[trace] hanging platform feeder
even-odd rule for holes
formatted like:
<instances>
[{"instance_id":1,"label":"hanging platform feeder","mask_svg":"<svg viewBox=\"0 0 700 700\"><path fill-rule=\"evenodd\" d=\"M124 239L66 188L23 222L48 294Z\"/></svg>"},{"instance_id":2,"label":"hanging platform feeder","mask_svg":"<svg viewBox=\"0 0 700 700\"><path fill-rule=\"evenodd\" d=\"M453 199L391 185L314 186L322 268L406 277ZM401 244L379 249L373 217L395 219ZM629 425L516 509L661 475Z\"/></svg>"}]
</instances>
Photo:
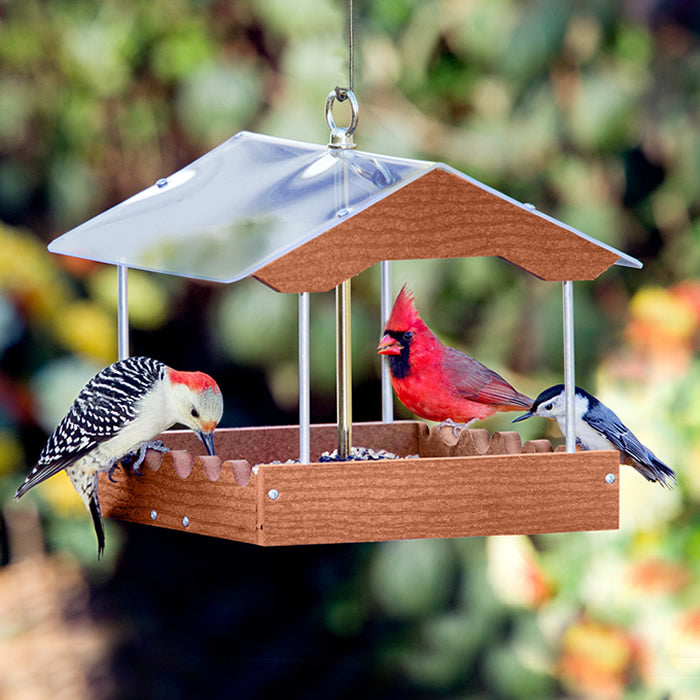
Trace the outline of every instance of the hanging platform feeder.
<instances>
[{"instance_id":1,"label":"hanging platform feeder","mask_svg":"<svg viewBox=\"0 0 700 700\"><path fill-rule=\"evenodd\" d=\"M573 387L573 323L571 313L571 280L592 280L614 264L640 268L640 262L441 163L409 160L241 132L187 167L53 241L49 250L120 266L120 329L126 329L126 268L132 267L229 284L251 275L277 291L300 293L300 408L300 426L218 429L215 448L223 463L199 458L197 438L175 430L160 436L176 454L165 457L159 469L144 468L144 476L120 473L116 485L100 477L100 499L105 516L266 545L608 529L618 528L618 455L614 452L576 453L571 429L565 454L538 440L521 446L518 434L465 431L455 446L428 432L426 425L412 421L353 424L355 444L415 458L317 464L321 451L334 449L335 426L308 426L308 358L308 292L329 291L378 262L399 259L498 256L545 280L565 282L565 328L569 329L566 387ZM301 464L270 464L301 455Z\"/></svg>"}]
</instances>

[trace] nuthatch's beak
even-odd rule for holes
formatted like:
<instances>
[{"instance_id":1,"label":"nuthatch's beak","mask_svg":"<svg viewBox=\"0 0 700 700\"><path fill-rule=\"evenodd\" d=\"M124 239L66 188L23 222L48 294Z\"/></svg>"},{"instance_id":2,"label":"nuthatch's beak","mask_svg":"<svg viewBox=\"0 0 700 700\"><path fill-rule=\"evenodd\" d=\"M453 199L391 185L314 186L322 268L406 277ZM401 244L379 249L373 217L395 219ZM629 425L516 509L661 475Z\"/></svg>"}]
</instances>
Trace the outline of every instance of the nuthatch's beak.
<instances>
[{"instance_id":1,"label":"nuthatch's beak","mask_svg":"<svg viewBox=\"0 0 700 700\"><path fill-rule=\"evenodd\" d=\"M378 354L385 355L400 355L403 347L396 339L387 334L386 333L381 340L377 350Z\"/></svg>"},{"instance_id":2,"label":"nuthatch's beak","mask_svg":"<svg viewBox=\"0 0 700 700\"><path fill-rule=\"evenodd\" d=\"M203 431L196 433L205 446L208 454L211 456L215 455L214 440L213 441L214 433L214 429L209 432L205 432Z\"/></svg>"},{"instance_id":3,"label":"nuthatch's beak","mask_svg":"<svg viewBox=\"0 0 700 700\"><path fill-rule=\"evenodd\" d=\"M529 411L521 416L514 419L513 418L513 423L521 421L529 418L536 414L531 411Z\"/></svg>"}]
</instances>

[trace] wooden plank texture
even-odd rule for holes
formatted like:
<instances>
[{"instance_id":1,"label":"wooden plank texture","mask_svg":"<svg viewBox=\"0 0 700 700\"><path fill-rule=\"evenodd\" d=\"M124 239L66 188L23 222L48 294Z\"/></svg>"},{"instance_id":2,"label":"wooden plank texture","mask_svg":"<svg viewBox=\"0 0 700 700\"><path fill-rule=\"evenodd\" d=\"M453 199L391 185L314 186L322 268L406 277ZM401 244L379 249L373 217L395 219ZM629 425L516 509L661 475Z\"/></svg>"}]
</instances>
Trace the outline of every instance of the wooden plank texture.
<instances>
[{"instance_id":1,"label":"wooden plank texture","mask_svg":"<svg viewBox=\"0 0 700 700\"><path fill-rule=\"evenodd\" d=\"M203 469L195 467L185 480L178 475L167 458L156 472L145 467L142 476L121 471L116 473L117 484L110 483L105 474L100 475L99 494L103 514L107 517L256 544L258 536L256 496L256 475L252 475L247 487L238 486L231 469L223 468L218 480L214 482L208 479ZM151 518L154 511L157 519ZM186 516L188 525L183 524Z\"/></svg>"},{"instance_id":2,"label":"wooden plank texture","mask_svg":"<svg viewBox=\"0 0 700 700\"><path fill-rule=\"evenodd\" d=\"M257 270L253 276L280 292L327 291L382 260L428 259L484 256L499 256L543 279L555 281L594 279L617 261L619 256L602 245L578 235L564 226L549 220L455 174L436 169L413 181L389 196Z\"/></svg>"},{"instance_id":3,"label":"wooden plank texture","mask_svg":"<svg viewBox=\"0 0 700 700\"><path fill-rule=\"evenodd\" d=\"M607 473L618 474L618 458L615 452L582 452L571 455L563 453L405 460L399 463L387 461L288 467L271 465L261 468L258 477L262 494L273 488L280 494L276 500L263 499L261 545L279 545L505 534L529 534L586 530L615 529L619 527L619 491L617 478L613 485L604 480Z\"/></svg>"},{"instance_id":4,"label":"wooden plank texture","mask_svg":"<svg viewBox=\"0 0 700 700\"><path fill-rule=\"evenodd\" d=\"M269 464L273 459L293 457L298 447L297 426L225 429L216 431L217 454L224 460L243 460L260 465L245 487L238 484L231 467L225 462L217 479L212 482L197 459L185 479L175 471L174 462L190 462L203 452L200 441L189 431L169 431L160 436L173 451L156 471L146 466L142 477L119 469L115 485L101 474L99 492L104 516L263 545L281 545L498 534L555 532L617 528L619 515L618 460L617 452L581 452L571 455L552 451L549 441L533 441L521 447L518 433L489 434L484 430L464 431L459 438L442 440L421 421L402 421L391 424L363 423L353 425L355 443L376 449L384 448L401 455L420 454L421 458L337 463ZM312 426L312 459L333 447L336 438L335 425ZM612 485L604 480L609 472L617 477ZM267 493L274 488L280 496L273 500Z\"/></svg>"}]
</instances>

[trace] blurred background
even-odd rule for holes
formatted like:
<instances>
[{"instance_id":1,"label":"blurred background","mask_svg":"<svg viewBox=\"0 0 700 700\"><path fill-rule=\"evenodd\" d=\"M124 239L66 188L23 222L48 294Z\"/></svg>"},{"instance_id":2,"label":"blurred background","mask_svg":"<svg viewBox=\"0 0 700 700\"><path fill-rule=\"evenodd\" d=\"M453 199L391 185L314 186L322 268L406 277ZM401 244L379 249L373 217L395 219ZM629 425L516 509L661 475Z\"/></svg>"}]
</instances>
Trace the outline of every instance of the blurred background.
<instances>
[{"instance_id":1,"label":"blurred background","mask_svg":"<svg viewBox=\"0 0 700 700\"><path fill-rule=\"evenodd\" d=\"M629 467L621 467L621 529L611 532L301 547L274 550L108 521L106 559L97 563L94 533L87 514L65 475L55 476L15 505L11 496L86 379L116 358L116 274L113 268L47 253L48 241L192 161L241 129L326 144L325 97L334 86L347 84L347 7L338 0L120 0L5 0L0 3L0 492L2 508L0 587L0 698L258 698L271 694L308 698L695 698L700 684L700 225L700 5L692 0L356 0L356 91L361 115L356 141L362 150L441 161L644 261L643 271L614 267L593 282L575 285L577 383L598 395L680 478L674 491L648 483ZM225 427L296 423L296 298L275 293L254 280L221 287L132 270L129 295L133 354L151 354L178 369L203 369L215 376L225 393ZM408 281L424 319L442 339L486 362L531 396L562 379L561 285L542 282L496 258L394 263L394 288ZM373 268L353 281L354 419L379 420L379 271ZM334 421L334 298L311 295L312 421ZM523 436L561 439L556 426L536 419L517 426ZM483 423L492 430L509 428L508 415Z\"/></svg>"}]
</instances>

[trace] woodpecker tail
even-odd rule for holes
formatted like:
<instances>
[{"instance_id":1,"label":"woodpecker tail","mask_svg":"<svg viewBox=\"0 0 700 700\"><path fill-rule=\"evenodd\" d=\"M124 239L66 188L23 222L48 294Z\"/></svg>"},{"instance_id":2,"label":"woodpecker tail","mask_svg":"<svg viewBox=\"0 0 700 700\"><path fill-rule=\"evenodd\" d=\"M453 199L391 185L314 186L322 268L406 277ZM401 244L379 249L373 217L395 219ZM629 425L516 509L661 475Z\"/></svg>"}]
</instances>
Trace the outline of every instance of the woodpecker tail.
<instances>
[{"instance_id":1,"label":"woodpecker tail","mask_svg":"<svg viewBox=\"0 0 700 700\"><path fill-rule=\"evenodd\" d=\"M105 545L105 537L98 495L98 471L93 467L87 466L83 464L69 466L66 471L75 489L92 519L98 542L98 559L100 559L104 551Z\"/></svg>"},{"instance_id":2,"label":"woodpecker tail","mask_svg":"<svg viewBox=\"0 0 700 700\"><path fill-rule=\"evenodd\" d=\"M89 511L92 519L98 542L98 561L102 557L105 547L105 537L104 530L99 502L96 496L90 499L89 504Z\"/></svg>"}]
</instances>

